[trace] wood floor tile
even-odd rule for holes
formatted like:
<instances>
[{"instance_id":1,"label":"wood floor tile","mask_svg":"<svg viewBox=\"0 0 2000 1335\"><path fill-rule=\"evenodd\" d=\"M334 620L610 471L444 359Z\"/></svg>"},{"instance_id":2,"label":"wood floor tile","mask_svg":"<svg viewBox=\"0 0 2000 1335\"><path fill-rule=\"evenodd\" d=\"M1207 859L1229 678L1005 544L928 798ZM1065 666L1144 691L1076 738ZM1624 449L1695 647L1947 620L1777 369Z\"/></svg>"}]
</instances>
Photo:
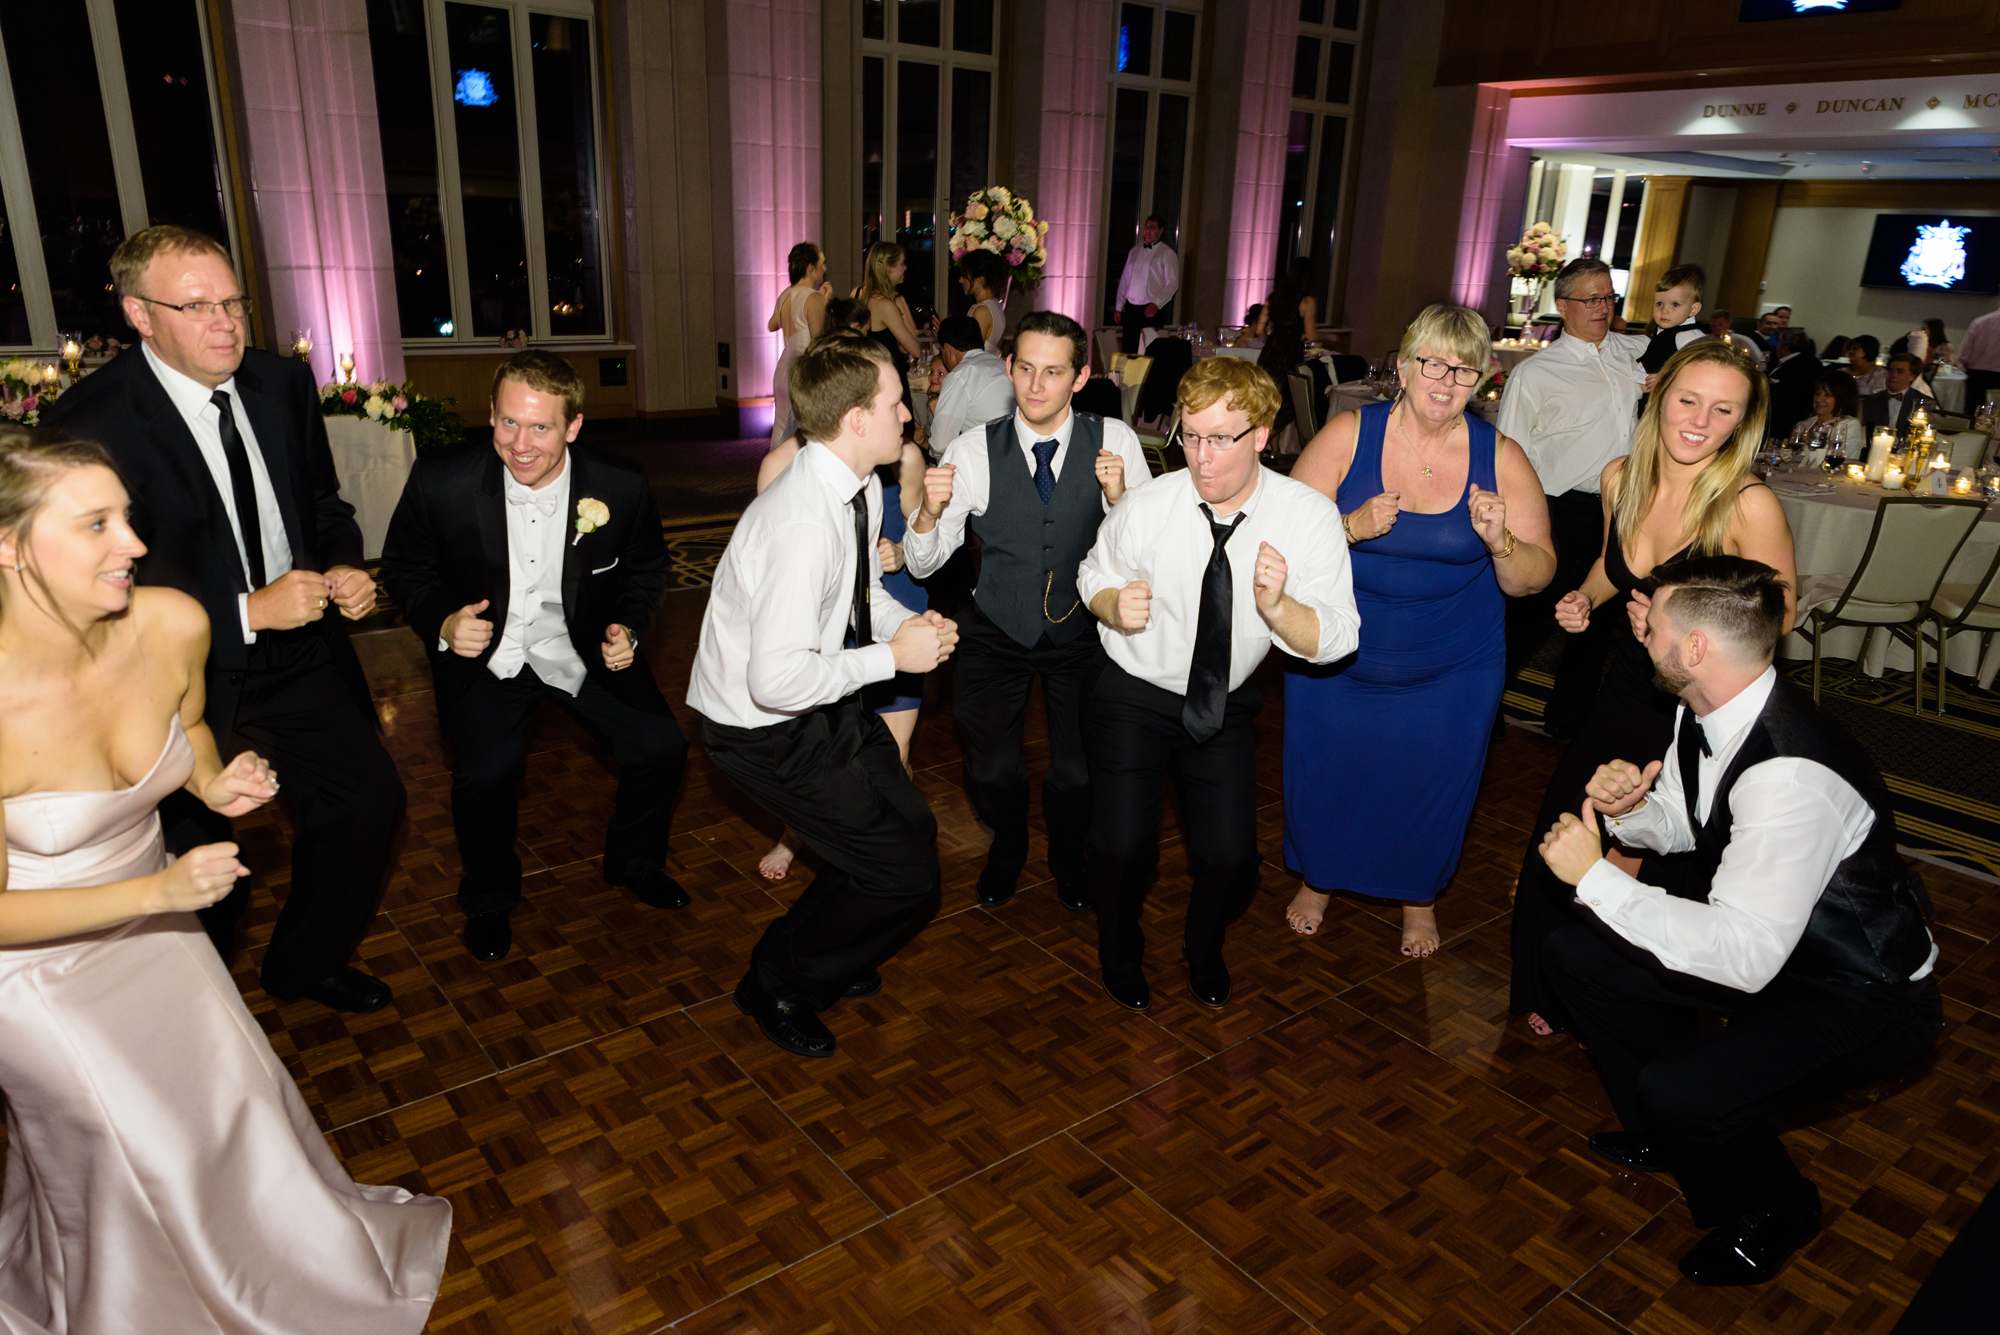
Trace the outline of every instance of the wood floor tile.
<instances>
[{"instance_id":1,"label":"wood floor tile","mask_svg":"<svg viewBox=\"0 0 2000 1335\"><path fill-rule=\"evenodd\" d=\"M864 1332L950 1332L954 1335L1098 1335L1105 1332L1169 1331L1191 1335L1305 1335L1311 1328L1208 1248L1183 1225L1069 1137L1057 1135L679 1324L681 1335L860 1335Z\"/></svg>"}]
</instances>

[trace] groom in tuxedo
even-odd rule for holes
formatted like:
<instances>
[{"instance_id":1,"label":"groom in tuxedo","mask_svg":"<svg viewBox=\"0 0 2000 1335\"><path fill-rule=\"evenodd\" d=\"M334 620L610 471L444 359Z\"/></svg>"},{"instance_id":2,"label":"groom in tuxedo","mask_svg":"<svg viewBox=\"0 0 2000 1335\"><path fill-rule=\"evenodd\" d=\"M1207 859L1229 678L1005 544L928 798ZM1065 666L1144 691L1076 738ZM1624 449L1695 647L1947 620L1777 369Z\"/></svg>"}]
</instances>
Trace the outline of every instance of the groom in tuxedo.
<instances>
[{"instance_id":1,"label":"groom in tuxedo","mask_svg":"<svg viewBox=\"0 0 2000 1335\"><path fill-rule=\"evenodd\" d=\"M683 908L690 898L662 869L669 841L669 812L683 775L687 744L637 645L663 594L669 561L649 483L638 471L574 445L582 425L583 383L566 360L531 349L512 356L496 373L491 398L494 447L474 445L420 456L390 524L381 565L384 583L424 642L433 664L440 721L453 750L452 812L463 868L459 892L468 949L480 961L500 960L511 948L510 912L521 896L522 865L515 849L517 798L530 719L543 698L563 709L611 753L621 772L602 865L603 878L656 908Z\"/></svg>"},{"instance_id":2,"label":"groom in tuxedo","mask_svg":"<svg viewBox=\"0 0 2000 1335\"><path fill-rule=\"evenodd\" d=\"M403 784L382 743L365 677L341 621L364 618L375 605L375 582L362 570L362 537L340 489L309 367L245 345L249 310L227 250L200 232L164 224L139 231L118 246L109 265L124 313L142 342L72 387L43 414L43 423L102 443L117 460L132 498L132 524L148 550L137 568L140 582L175 587L200 600L211 620L206 719L219 742L236 733L280 774L294 828L292 877L260 972L263 989L281 1000L305 996L342 1011L373 1012L391 1000L389 987L346 963L366 932L405 804ZM191 798L175 793L160 805L169 843L180 849L230 839L228 823ZM239 890L201 914L225 960L248 892Z\"/></svg>"}]
</instances>

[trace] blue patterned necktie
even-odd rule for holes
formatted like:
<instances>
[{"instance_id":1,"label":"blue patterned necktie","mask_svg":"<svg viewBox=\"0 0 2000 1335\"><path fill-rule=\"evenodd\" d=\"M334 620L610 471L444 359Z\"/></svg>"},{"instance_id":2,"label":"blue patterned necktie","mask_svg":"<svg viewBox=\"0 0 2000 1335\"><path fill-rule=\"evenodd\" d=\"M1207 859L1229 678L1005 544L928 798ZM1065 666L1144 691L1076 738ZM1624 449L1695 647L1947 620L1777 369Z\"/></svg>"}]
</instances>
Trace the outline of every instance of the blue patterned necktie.
<instances>
[{"instance_id":1,"label":"blue patterned necktie","mask_svg":"<svg viewBox=\"0 0 2000 1335\"><path fill-rule=\"evenodd\" d=\"M1060 443L1056 438L1034 442L1033 448L1036 464L1034 484L1043 506L1047 506L1052 498L1056 483L1052 468L1052 458Z\"/></svg>"}]
</instances>

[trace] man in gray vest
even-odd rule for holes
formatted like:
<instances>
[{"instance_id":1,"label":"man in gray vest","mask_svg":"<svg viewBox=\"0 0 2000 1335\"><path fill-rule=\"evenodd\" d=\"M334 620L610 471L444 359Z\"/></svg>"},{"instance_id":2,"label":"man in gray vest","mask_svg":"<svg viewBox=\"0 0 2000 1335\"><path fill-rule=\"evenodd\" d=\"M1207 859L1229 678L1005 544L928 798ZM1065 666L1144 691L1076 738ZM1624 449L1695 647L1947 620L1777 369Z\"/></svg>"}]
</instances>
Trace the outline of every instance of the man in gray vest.
<instances>
[{"instance_id":1,"label":"man in gray vest","mask_svg":"<svg viewBox=\"0 0 2000 1335\"><path fill-rule=\"evenodd\" d=\"M1575 887L1582 920L1557 930L1543 949L1549 981L1564 1001L1625 1129L1590 1136L1590 1149L1627 1168L1675 1174L1697 1227L1712 1230L1679 1261L1682 1272L1699 1285L1763 1283L1820 1230L1819 1190L1796 1170L1769 1118L1881 1078L1932 1048L1942 1024L1927 896L1914 869L1897 854L1894 812L1873 762L1850 736L1772 669L1773 652L1787 622L1785 585L1771 567L1737 557L1693 557L1657 566L1643 635L1660 684L1682 699L1672 755L1640 765L1618 759L1596 771L1579 816L1565 813L1540 847L1555 876ZM1673 894L1638 880L1600 856L1599 816L1615 840L1659 854L1688 854L1702 898ZM1727 1011L1727 1029L1702 1030L1701 1009Z\"/></svg>"},{"instance_id":2,"label":"man in gray vest","mask_svg":"<svg viewBox=\"0 0 2000 1335\"><path fill-rule=\"evenodd\" d=\"M1151 477L1139 439L1124 423L1070 410L1071 399L1088 378L1086 332L1070 317L1044 310L1022 320L1008 368L1017 404L1015 414L967 431L948 444L939 465L926 471L925 499L910 519L903 546L908 569L920 579L940 569L972 530L983 552L974 600L960 617L959 663L954 671L954 709L961 730L967 788L976 812L995 834L978 885L978 902L993 908L1011 900L1028 855L1028 770L1020 750L1023 719L1033 680L1041 677L1051 756L1042 793L1049 863L1063 905L1081 913L1094 904L1085 861L1091 802L1083 736L1083 709L1104 659L1089 611L1078 606L1075 572L1111 506Z\"/></svg>"}]
</instances>

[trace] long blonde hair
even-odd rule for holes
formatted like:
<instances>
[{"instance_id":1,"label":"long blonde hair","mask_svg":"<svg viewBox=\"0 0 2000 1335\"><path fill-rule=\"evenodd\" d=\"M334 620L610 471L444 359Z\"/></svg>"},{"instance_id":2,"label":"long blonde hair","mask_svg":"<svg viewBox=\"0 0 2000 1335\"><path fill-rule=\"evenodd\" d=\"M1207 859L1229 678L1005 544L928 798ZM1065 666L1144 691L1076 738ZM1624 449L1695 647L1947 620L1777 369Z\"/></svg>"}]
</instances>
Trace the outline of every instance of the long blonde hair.
<instances>
[{"instance_id":1,"label":"long blonde hair","mask_svg":"<svg viewBox=\"0 0 2000 1335\"><path fill-rule=\"evenodd\" d=\"M880 297L893 301L898 295L897 285L889 278L889 272L906 254L901 244L890 241L878 241L869 248L865 258L865 277L856 294L857 298L865 302Z\"/></svg>"},{"instance_id":2,"label":"long blonde hair","mask_svg":"<svg viewBox=\"0 0 2000 1335\"><path fill-rule=\"evenodd\" d=\"M1689 494L1682 517L1682 531L1690 536L1693 554L1720 554L1734 515L1738 493L1763 438L1769 395L1766 380L1749 358L1729 340L1705 340L1685 347L1669 359L1634 431L1631 453L1611 482L1612 513L1622 545L1629 553L1658 493L1663 462L1662 417L1664 404L1677 379L1692 366L1710 363L1742 374L1748 386L1745 410L1729 438L1703 467Z\"/></svg>"},{"instance_id":3,"label":"long blonde hair","mask_svg":"<svg viewBox=\"0 0 2000 1335\"><path fill-rule=\"evenodd\" d=\"M123 480L120 471L108 452L98 444L49 428L29 429L10 423L0 425L0 533L15 540L24 595L61 623L89 647L83 630L61 610L28 541L34 522L47 503L52 486L65 472L84 467L104 467Z\"/></svg>"}]
</instances>

